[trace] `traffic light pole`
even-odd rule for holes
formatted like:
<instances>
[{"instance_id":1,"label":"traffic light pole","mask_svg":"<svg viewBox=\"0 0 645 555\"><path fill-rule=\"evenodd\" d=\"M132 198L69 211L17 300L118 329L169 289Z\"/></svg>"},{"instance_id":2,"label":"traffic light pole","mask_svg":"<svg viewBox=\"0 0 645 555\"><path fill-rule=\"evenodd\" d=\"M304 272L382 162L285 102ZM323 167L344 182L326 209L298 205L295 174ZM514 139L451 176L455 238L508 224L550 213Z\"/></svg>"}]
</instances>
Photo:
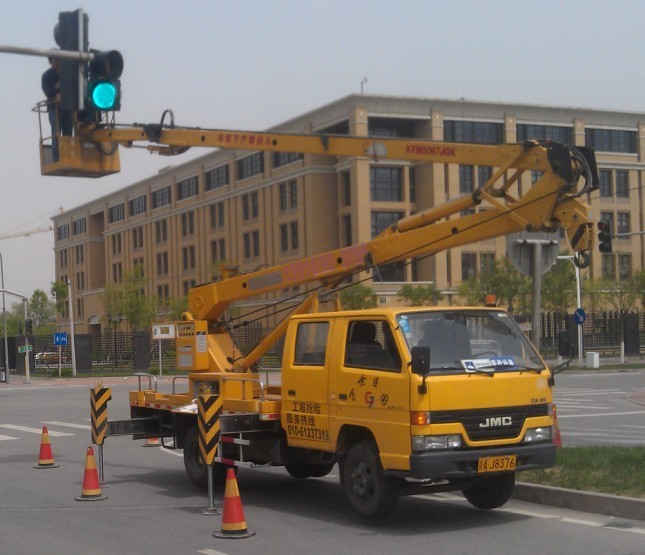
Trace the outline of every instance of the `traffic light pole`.
<instances>
[{"instance_id":1,"label":"traffic light pole","mask_svg":"<svg viewBox=\"0 0 645 555\"><path fill-rule=\"evenodd\" d=\"M0 52L15 54L29 55L34 56L61 59L76 60L80 62L86 62L94 60L94 54L90 52L86 52L65 50L48 50L4 45L0 45Z\"/></svg>"}]
</instances>

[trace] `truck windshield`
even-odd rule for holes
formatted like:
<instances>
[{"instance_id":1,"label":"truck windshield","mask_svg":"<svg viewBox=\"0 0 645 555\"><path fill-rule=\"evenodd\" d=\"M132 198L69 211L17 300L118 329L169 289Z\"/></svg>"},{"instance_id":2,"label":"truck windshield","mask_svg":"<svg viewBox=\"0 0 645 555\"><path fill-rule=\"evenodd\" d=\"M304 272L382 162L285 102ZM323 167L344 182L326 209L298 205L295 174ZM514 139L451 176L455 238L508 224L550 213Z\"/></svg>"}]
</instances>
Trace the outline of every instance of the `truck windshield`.
<instances>
[{"instance_id":1,"label":"truck windshield","mask_svg":"<svg viewBox=\"0 0 645 555\"><path fill-rule=\"evenodd\" d=\"M399 327L406 341L409 350L415 346L430 347L430 370L452 370L472 372L532 370L539 371L545 369L544 364L532 345L510 315L504 311L474 310L469 309L402 313L397 316Z\"/></svg>"}]
</instances>

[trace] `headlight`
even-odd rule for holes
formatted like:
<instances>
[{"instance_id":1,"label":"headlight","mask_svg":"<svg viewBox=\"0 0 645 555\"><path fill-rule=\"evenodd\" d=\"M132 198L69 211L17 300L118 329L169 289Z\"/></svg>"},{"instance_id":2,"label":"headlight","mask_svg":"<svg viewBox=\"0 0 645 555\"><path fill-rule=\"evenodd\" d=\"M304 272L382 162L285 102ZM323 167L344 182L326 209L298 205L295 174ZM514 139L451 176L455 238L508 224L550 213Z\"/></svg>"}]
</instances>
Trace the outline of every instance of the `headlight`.
<instances>
[{"instance_id":1,"label":"headlight","mask_svg":"<svg viewBox=\"0 0 645 555\"><path fill-rule=\"evenodd\" d=\"M552 427L539 427L537 428L529 428L526 432L524 439L525 442L530 443L551 441L552 435Z\"/></svg>"},{"instance_id":2,"label":"headlight","mask_svg":"<svg viewBox=\"0 0 645 555\"><path fill-rule=\"evenodd\" d=\"M440 435L436 436L412 436L412 451L419 451L445 449L456 449L462 446L461 435Z\"/></svg>"}]
</instances>

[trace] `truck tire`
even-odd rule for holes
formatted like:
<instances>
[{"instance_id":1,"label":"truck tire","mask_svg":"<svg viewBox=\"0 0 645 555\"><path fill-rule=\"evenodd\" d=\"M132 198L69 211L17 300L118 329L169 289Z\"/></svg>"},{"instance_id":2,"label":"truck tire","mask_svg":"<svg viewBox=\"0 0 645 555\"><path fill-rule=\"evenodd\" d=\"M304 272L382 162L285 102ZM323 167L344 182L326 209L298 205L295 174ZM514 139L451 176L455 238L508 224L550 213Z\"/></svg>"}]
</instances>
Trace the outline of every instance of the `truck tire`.
<instances>
[{"instance_id":1,"label":"truck tire","mask_svg":"<svg viewBox=\"0 0 645 555\"><path fill-rule=\"evenodd\" d=\"M194 426L187 431L184 441L183 456L185 469L189 479L192 484L201 489L206 489L208 486L208 471L207 466L204 462L199 447L198 427Z\"/></svg>"},{"instance_id":2,"label":"truck tire","mask_svg":"<svg viewBox=\"0 0 645 555\"><path fill-rule=\"evenodd\" d=\"M197 427L192 427L188 431L184 440L184 444L183 455L185 468L189 479L196 487L206 490L208 487L208 467L203 461L199 447L199 439ZM220 463L213 463L213 484L215 487L224 486L226 481L227 466Z\"/></svg>"},{"instance_id":3,"label":"truck tire","mask_svg":"<svg viewBox=\"0 0 645 555\"><path fill-rule=\"evenodd\" d=\"M291 463L289 464L285 464L285 468L292 477L299 479L304 479L312 477L323 477L328 475L331 471L335 463L320 464L310 463Z\"/></svg>"},{"instance_id":4,"label":"truck tire","mask_svg":"<svg viewBox=\"0 0 645 555\"><path fill-rule=\"evenodd\" d=\"M394 510L398 499L400 487L400 480L385 475L380 460L377 448L373 441L360 441L350 447L344 460L343 472L345 493L354 510L367 520L375 522L382 520Z\"/></svg>"},{"instance_id":5,"label":"truck tire","mask_svg":"<svg viewBox=\"0 0 645 555\"><path fill-rule=\"evenodd\" d=\"M515 483L515 473L506 473L476 481L462 491L465 498L476 508L486 510L494 509L503 506L509 499L513 491Z\"/></svg>"}]
</instances>

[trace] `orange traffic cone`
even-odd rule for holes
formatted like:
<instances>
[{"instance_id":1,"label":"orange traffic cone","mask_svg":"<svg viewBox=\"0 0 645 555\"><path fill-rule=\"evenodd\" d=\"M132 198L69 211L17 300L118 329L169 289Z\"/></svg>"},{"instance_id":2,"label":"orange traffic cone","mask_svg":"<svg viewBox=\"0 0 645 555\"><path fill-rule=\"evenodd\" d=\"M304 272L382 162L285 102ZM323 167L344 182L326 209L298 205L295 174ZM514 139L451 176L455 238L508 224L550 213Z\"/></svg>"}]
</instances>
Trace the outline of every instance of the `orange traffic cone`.
<instances>
[{"instance_id":1,"label":"orange traffic cone","mask_svg":"<svg viewBox=\"0 0 645 555\"><path fill-rule=\"evenodd\" d=\"M143 447L153 447L160 446L161 442L160 443L160 438L156 437L154 438L148 438L145 443Z\"/></svg>"},{"instance_id":2,"label":"orange traffic cone","mask_svg":"<svg viewBox=\"0 0 645 555\"><path fill-rule=\"evenodd\" d=\"M41 469L50 468L56 468L60 465L55 464L52 451L47 428L45 425L42 429L39 457L38 464L33 467L36 468Z\"/></svg>"},{"instance_id":3,"label":"orange traffic cone","mask_svg":"<svg viewBox=\"0 0 645 555\"><path fill-rule=\"evenodd\" d=\"M221 530L220 532L214 532L212 536L220 538L236 539L249 537L255 535L255 532L248 531L244 515L238 488L234 469L230 466L227 471Z\"/></svg>"},{"instance_id":4,"label":"orange traffic cone","mask_svg":"<svg viewBox=\"0 0 645 555\"><path fill-rule=\"evenodd\" d=\"M554 429L554 433L553 442L558 448L562 448L562 442L559 427L557 416L556 407L554 403L552 407L553 409Z\"/></svg>"},{"instance_id":5,"label":"orange traffic cone","mask_svg":"<svg viewBox=\"0 0 645 555\"><path fill-rule=\"evenodd\" d=\"M93 449L90 445L87 450L84 476L81 496L74 498L78 501L97 501L106 499L107 497L102 494L99 481Z\"/></svg>"}]
</instances>

